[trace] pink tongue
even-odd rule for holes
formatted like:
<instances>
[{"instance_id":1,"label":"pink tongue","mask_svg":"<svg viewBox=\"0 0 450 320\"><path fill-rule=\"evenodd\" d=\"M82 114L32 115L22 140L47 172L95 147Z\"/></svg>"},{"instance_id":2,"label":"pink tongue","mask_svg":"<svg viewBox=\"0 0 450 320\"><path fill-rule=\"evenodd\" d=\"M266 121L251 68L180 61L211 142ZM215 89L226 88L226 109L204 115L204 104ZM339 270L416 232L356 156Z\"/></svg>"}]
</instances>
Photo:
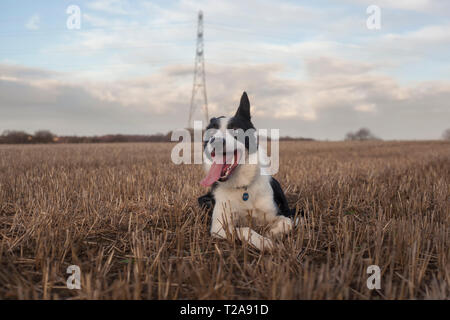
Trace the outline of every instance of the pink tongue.
<instances>
[{"instance_id":1,"label":"pink tongue","mask_svg":"<svg viewBox=\"0 0 450 320\"><path fill-rule=\"evenodd\" d=\"M223 166L226 164L232 165L233 155L234 154L227 154L222 160L220 164L216 163L216 161L214 160L207 175L200 183L201 185L206 187L210 186L214 183L220 178L222 171ZM237 157L237 159L235 159L236 163L239 163L240 157L240 153L236 151Z\"/></svg>"},{"instance_id":2,"label":"pink tongue","mask_svg":"<svg viewBox=\"0 0 450 320\"><path fill-rule=\"evenodd\" d=\"M222 168L224 164L218 164L214 161L210 168L210 169L207 175L200 183L201 185L206 187L210 186L220 178L221 174Z\"/></svg>"}]
</instances>

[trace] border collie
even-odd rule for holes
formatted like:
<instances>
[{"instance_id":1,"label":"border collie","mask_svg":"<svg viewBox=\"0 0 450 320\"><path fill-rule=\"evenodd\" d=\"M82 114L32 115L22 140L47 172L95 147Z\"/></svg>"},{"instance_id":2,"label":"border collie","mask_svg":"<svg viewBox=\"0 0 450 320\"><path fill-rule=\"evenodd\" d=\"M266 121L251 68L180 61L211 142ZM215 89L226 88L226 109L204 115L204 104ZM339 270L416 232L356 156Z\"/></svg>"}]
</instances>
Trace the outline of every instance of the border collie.
<instances>
[{"instance_id":1,"label":"border collie","mask_svg":"<svg viewBox=\"0 0 450 320\"><path fill-rule=\"evenodd\" d=\"M205 132L203 149L206 177L201 181L201 185L211 188L209 192L198 199L199 205L212 210L211 235L221 238L227 238L227 236L236 235L241 241L245 241L260 250L266 249L271 250L274 246L271 239L258 233L254 230L247 226L243 226L243 222L250 221L262 226L268 226L270 235L279 235L289 232L293 227L293 218L296 209L290 210L288 203L279 182L269 175L263 174L261 163L266 151L259 146L255 128L251 121L250 110L250 102L245 91L241 98L240 104L234 117L229 118L225 117L212 118ZM238 140L239 132L245 132Z\"/></svg>"}]
</instances>

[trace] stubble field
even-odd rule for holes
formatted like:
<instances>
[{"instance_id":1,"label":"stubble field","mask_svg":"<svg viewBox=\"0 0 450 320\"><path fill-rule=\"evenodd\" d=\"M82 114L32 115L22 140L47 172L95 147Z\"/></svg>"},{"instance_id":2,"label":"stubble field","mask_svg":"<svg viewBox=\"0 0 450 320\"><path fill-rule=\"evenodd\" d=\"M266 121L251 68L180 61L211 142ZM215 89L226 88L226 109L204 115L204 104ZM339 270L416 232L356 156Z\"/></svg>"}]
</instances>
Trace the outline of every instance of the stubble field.
<instances>
[{"instance_id":1,"label":"stubble field","mask_svg":"<svg viewBox=\"0 0 450 320\"><path fill-rule=\"evenodd\" d=\"M261 253L244 243L211 238L209 234L209 215L197 207L197 197L207 191L198 184L203 174L200 165L173 165L170 159L171 143L0 146L0 299L386 299L450 299L450 142L429 142L282 142L280 146L280 170L276 177L281 182L291 206L304 209L306 219L289 234L277 241L278 247L273 253ZM69 290L66 286L68 265L78 265L81 270L81 290ZM381 267L381 290L368 290L366 283L368 276L366 270L371 264Z\"/></svg>"}]
</instances>

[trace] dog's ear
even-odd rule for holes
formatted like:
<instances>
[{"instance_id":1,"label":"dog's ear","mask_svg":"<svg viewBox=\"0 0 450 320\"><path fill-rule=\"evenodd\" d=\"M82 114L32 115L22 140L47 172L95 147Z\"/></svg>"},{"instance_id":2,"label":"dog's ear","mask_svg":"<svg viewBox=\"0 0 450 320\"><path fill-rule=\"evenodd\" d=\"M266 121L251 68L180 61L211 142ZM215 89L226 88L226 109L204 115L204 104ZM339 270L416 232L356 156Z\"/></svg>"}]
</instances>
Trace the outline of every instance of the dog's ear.
<instances>
[{"instance_id":1,"label":"dog's ear","mask_svg":"<svg viewBox=\"0 0 450 320\"><path fill-rule=\"evenodd\" d=\"M248 120L250 120L251 116L250 115L250 103L246 92L245 91L242 95L240 102L240 104L235 116L238 117L238 116Z\"/></svg>"}]
</instances>

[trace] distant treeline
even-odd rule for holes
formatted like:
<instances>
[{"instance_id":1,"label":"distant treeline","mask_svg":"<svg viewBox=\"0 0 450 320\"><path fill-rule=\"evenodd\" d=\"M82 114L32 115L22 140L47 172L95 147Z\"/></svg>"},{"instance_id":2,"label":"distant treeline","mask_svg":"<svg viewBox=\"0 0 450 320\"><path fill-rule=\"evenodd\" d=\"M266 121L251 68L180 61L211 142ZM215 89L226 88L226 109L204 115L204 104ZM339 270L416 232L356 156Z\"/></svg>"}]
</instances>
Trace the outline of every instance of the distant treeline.
<instances>
[{"instance_id":1,"label":"distant treeline","mask_svg":"<svg viewBox=\"0 0 450 320\"><path fill-rule=\"evenodd\" d=\"M46 130L41 130L31 134L21 131L4 131L0 137L0 144L29 144L52 143L102 143L125 142L166 142L170 141L171 133L164 134L142 135L134 135L114 134L98 136L58 136Z\"/></svg>"},{"instance_id":2,"label":"distant treeline","mask_svg":"<svg viewBox=\"0 0 450 320\"><path fill-rule=\"evenodd\" d=\"M314 141L316 140L311 138L297 137L283 136L278 139L281 141Z\"/></svg>"},{"instance_id":3,"label":"distant treeline","mask_svg":"<svg viewBox=\"0 0 450 320\"><path fill-rule=\"evenodd\" d=\"M58 136L47 130L41 130L32 134L22 131L11 131L4 131L0 137L0 144L31 144L54 143L115 143L138 142L171 142L171 138L172 132L165 134L160 133L151 135L136 135L114 134L98 136ZM287 136L279 138L282 141L314 141L314 139L308 138L295 138Z\"/></svg>"}]
</instances>

